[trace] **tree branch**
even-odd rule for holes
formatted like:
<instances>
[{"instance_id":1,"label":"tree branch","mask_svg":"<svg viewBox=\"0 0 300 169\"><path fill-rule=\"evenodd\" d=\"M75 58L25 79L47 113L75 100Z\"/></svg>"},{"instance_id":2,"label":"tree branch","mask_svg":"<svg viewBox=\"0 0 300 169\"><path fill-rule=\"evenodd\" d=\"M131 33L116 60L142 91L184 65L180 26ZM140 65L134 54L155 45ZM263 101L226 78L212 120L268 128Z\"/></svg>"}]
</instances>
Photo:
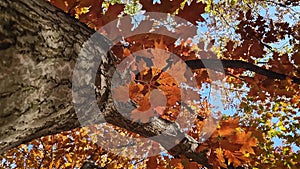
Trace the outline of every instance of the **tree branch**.
<instances>
[{"instance_id":1,"label":"tree branch","mask_svg":"<svg viewBox=\"0 0 300 169\"><path fill-rule=\"evenodd\" d=\"M127 118L123 116L117 111L114 103L110 95L106 105L106 108L102 115L104 116L105 120L109 123L128 130L132 132L137 133L145 138L156 137L151 139L159 143L172 155L176 157L183 155L192 160L198 163L203 165L209 169L213 168L208 162L206 155L207 151L197 152L196 149L200 144L200 143L190 136L182 132L180 126L175 122L171 122L155 116L147 123L142 123L134 122ZM129 105L120 105L125 107ZM127 104L125 103L119 103L122 104Z\"/></svg>"},{"instance_id":2,"label":"tree branch","mask_svg":"<svg viewBox=\"0 0 300 169\"><path fill-rule=\"evenodd\" d=\"M235 69L240 68L248 70L265 76L271 79L277 79L284 80L288 77L291 78L293 83L300 84L300 78L296 77L291 77L287 75L279 73L254 65L254 64L239 60L227 60L221 59L223 60L213 59L201 59L197 60L191 60L185 61L188 66L192 69L208 68L211 69L218 71L224 71L224 68L231 68ZM222 65L220 63L221 61Z\"/></svg>"}]
</instances>

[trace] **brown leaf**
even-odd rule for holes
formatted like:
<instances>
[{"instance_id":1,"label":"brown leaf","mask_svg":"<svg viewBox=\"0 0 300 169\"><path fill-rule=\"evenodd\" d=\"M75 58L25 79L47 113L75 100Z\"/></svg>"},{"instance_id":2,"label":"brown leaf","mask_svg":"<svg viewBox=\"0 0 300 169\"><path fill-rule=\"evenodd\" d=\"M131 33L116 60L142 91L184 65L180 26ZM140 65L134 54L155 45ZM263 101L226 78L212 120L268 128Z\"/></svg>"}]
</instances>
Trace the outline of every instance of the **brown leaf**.
<instances>
[{"instance_id":1,"label":"brown leaf","mask_svg":"<svg viewBox=\"0 0 300 169\"><path fill-rule=\"evenodd\" d=\"M153 168L157 168L158 165L157 162L158 164L157 160L157 156L152 156L150 157L149 157L146 163L147 164L147 168L152 169Z\"/></svg>"},{"instance_id":2,"label":"brown leaf","mask_svg":"<svg viewBox=\"0 0 300 169\"><path fill-rule=\"evenodd\" d=\"M263 57L265 53L263 49L264 47L259 41L255 41L252 45L249 52L250 55L255 57L257 58L261 58Z\"/></svg>"},{"instance_id":3,"label":"brown leaf","mask_svg":"<svg viewBox=\"0 0 300 169\"><path fill-rule=\"evenodd\" d=\"M239 159L235 157L235 156L231 151L225 150L225 154L224 152L226 158L228 159L228 163L230 164L233 163L233 166L236 167L243 165L242 164L239 160Z\"/></svg>"},{"instance_id":4,"label":"brown leaf","mask_svg":"<svg viewBox=\"0 0 300 169\"><path fill-rule=\"evenodd\" d=\"M183 9L178 11L178 16L183 18L189 21L194 24L196 24L196 21L204 21L204 18L201 16L205 11L206 4L202 3L203 2L198 2L198 4L196 0L194 0L190 5L186 4L185 5Z\"/></svg>"},{"instance_id":5,"label":"brown leaf","mask_svg":"<svg viewBox=\"0 0 300 169\"><path fill-rule=\"evenodd\" d=\"M292 60L293 59L295 64L299 66L300 66L300 52L296 52L298 53L294 53L292 56Z\"/></svg>"},{"instance_id":6,"label":"brown leaf","mask_svg":"<svg viewBox=\"0 0 300 169\"><path fill-rule=\"evenodd\" d=\"M139 2L143 5L142 9L146 10L148 12L159 12L168 13L172 13L177 9L180 7L180 3L183 1L175 0L163 0L159 1L162 3L158 4L153 4L153 0L143 0Z\"/></svg>"}]
</instances>

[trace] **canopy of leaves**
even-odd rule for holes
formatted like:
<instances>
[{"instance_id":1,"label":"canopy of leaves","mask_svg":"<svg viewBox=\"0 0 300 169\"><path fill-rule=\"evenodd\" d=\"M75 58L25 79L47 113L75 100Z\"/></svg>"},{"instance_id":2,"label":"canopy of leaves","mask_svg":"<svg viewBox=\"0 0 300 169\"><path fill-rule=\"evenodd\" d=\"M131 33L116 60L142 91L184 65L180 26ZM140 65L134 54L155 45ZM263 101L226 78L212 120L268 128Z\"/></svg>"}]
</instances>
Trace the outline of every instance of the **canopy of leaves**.
<instances>
[{"instance_id":1,"label":"canopy of leaves","mask_svg":"<svg viewBox=\"0 0 300 169\"><path fill-rule=\"evenodd\" d=\"M164 153L152 157L130 160L111 153L105 150L105 146L100 147L97 143L98 138L86 134L91 131L98 133L105 132L95 126L91 126L49 136L38 139L9 151L0 157L0 166L8 168L70 168L81 167L83 162L88 159L93 160L99 167L114 168L219 168L300 168L300 116L300 5L298 1L292 0L239 0L202 1L192 0L174 1L146 0L123 1L87 0L49 0L52 4L65 11L90 27L97 30L111 21L127 15L135 16L145 12L162 12L183 18L199 27L198 32L191 32L189 37L184 37L176 39L156 34L142 34L126 38L112 48L113 53L120 59L118 63L135 52L146 49L161 49L177 55L191 67L199 89L191 89L196 95L188 95L189 105L180 105L180 100L184 94L180 93L179 83L171 75L161 70L169 69L181 73L183 78L188 69L168 60L153 60L149 63L146 58L140 57L138 62L132 63L128 69L138 72L138 76L133 76L129 86L118 86L113 92L120 102L127 102L127 96L135 103L137 108L128 114L132 121L148 122L155 115L169 121L175 121L181 112L180 106L187 107L185 111L193 110L198 118L187 133L201 143L201 136L206 129L204 123L209 123L210 107L210 88L214 85L208 75L208 70L202 66L198 59L211 59L209 53L215 53L224 66L226 84L218 87L226 91L223 101L225 108L222 113L223 117L211 137L197 147L198 152L207 151L206 155L210 165L196 163L183 156L177 157ZM156 27L154 22L145 19L135 26L137 30L145 25L164 31L172 31L166 26ZM168 58L169 53L154 53L158 50L148 50L153 55L168 55L161 58ZM186 30L177 25L175 29L177 34L183 34ZM126 135L136 135L123 129L116 129ZM107 144L118 140L112 136L112 140L106 140ZM150 98L154 91L156 99ZM161 65L159 69L150 65ZM183 83L189 79L180 79ZM152 146L159 148L159 144Z\"/></svg>"}]
</instances>

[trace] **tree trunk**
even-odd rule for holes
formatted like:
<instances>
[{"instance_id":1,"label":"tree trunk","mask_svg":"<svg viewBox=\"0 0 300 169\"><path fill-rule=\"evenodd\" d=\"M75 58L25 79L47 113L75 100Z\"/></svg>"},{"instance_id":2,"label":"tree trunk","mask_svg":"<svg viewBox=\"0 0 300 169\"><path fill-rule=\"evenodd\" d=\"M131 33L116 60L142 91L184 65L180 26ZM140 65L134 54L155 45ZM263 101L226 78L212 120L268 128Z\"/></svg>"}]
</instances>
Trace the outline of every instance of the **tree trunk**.
<instances>
[{"instance_id":1,"label":"tree trunk","mask_svg":"<svg viewBox=\"0 0 300 169\"><path fill-rule=\"evenodd\" d=\"M82 45L94 31L70 17L62 11L56 8L47 2L42 0L38 1L16 0L18 1L0 0L0 18L1 22L0 29L0 55L1 57L0 76L0 153L1 153L20 144L42 136L79 127L79 123L76 116L72 103L71 86L72 74L76 59Z\"/></svg>"},{"instance_id":2,"label":"tree trunk","mask_svg":"<svg viewBox=\"0 0 300 169\"><path fill-rule=\"evenodd\" d=\"M72 101L72 79L74 66L82 46L90 37L95 31L69 16L62 11L56 8L44 0L19 0L15 1L1 0L0 5L1 12L0 17L1 22L0 29L0 54L1 58L0 67L0 154L7 150L39 137L75 128L80 126ZM97 98L100 111L107 122L139 134L144 137L161 136L154 139L167 149L174 155L185 155L197 162L209 166L205 157L205 152L198 153L195 151L199 143L192 138L181 132L176 123L169 122L159 118L155 118L149 123L145 124L135 123L124 117L117 111L112 100L110 90L110 78L113 72L113 55L104 53L109 45L109 41L98 33L96 40L100 41L101 46L94 49L90 49L87 53L91 52L99 55L101 61L97 75L101 82ZM100 117L94 117L90 122L87 114L87 124L91 124L95 119L99 121ZM88 110L88 101L80 100L76 104L85 104ZM90 78L83 75L78 83L85 83L85 79ZM170 145L176 145L173 149ZM84 88L82 94L89 94L84 92Z\"/></svg>"}]
</instances>

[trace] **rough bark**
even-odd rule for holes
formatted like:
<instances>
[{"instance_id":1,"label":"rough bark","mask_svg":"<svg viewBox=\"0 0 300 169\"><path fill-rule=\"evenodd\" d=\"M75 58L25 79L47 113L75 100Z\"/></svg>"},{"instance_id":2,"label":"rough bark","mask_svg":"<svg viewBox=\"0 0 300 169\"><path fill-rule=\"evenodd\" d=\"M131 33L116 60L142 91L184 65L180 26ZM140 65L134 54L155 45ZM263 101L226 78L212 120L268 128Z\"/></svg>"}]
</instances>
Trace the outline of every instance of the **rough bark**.
<instances>
[{"instance_id":1,"label":"rough bark","mask_svg":"<svg viewBox=\"0 0 300 169\"><path fill-rule=\"evenodd\" d=\"M71 87L72 73L76 58L80 50L81 46L94 31L73 19L60 10L52 6L47 1L18 1L0 0L0 18L1 22L0 29L0 55L1 57L0 68L0 153L20 144L41 136L59 132L65 130L69 130L79 126L71 101L72 100Z\"/></svg>"}]
</instances>

